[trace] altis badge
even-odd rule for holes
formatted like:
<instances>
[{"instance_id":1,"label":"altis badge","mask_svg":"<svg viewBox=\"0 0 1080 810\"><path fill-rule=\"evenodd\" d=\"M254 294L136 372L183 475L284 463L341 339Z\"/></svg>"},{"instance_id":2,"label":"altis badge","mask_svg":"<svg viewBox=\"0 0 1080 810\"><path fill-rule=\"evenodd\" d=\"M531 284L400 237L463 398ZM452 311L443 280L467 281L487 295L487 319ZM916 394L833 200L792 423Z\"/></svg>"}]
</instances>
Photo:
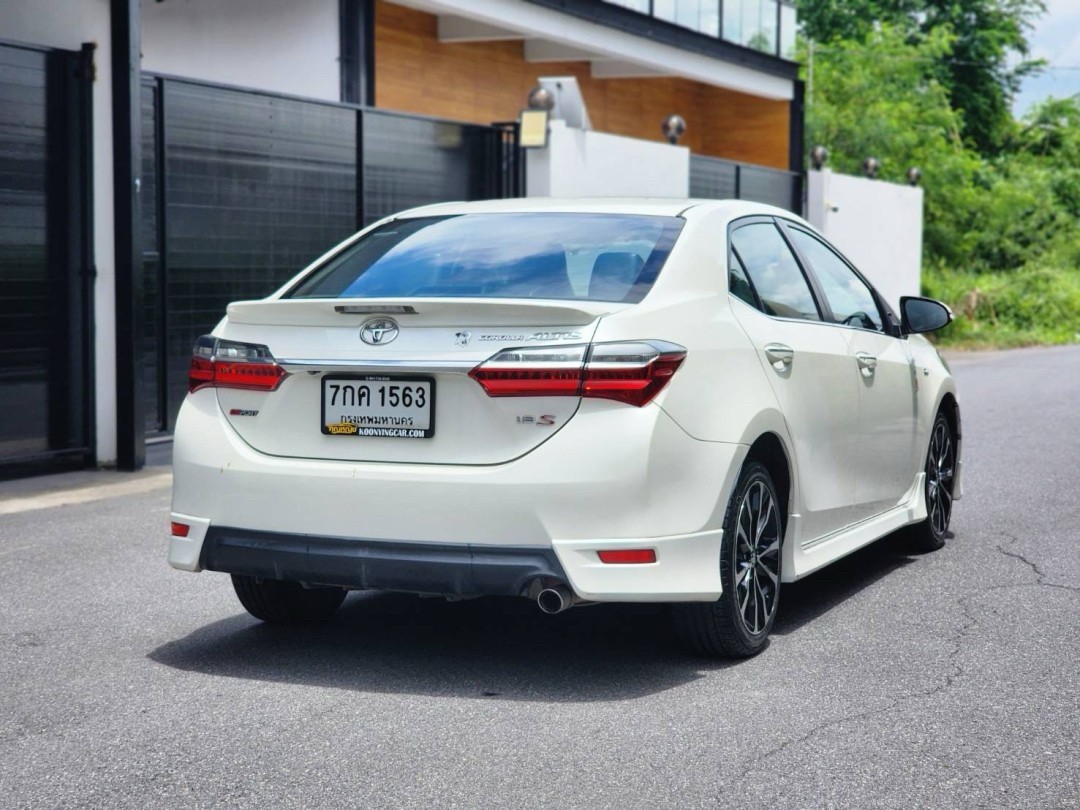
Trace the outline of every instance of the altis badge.
<instances>
[{"instance_id":1,"label":"altis badge","mask_svg":"<svg viewBox=\"0 0 1080 810\"><path fill-rule=\"evenodd\" d=\"M483 334L477 339L481 342L508 342L512 343L536 341L582 340L581 332L536 332L531 334Z\"/></svg>"}]
</instances>

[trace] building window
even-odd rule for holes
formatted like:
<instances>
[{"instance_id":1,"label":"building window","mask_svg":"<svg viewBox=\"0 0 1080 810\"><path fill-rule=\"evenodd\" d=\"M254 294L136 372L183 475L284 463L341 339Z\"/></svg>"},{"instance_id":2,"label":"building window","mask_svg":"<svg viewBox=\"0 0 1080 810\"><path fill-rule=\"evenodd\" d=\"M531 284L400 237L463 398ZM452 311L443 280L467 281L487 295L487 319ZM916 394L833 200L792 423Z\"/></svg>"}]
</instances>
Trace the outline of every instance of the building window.
<instances>
[{"instance_id":1,"label":"building window","mask_svg":"<svg viewBox=\"0 0 1080 810\"><path fill-rule=\"evenodd\" d=\"M713 37L720 38L739 45L794 61L797 24L797 12L793 0L606 0L606 2Z\"/></svg>"},{"instance_id":2,"label":"building window","mask_svg":"<svg viewBox=\"0 0 1080 810\"><path fill-rule=\"evenodd\" d=\"M720 9L716 0L654 0L652 14L657 18L715 37L720 36Z\"/></svg>"}]
</instances>

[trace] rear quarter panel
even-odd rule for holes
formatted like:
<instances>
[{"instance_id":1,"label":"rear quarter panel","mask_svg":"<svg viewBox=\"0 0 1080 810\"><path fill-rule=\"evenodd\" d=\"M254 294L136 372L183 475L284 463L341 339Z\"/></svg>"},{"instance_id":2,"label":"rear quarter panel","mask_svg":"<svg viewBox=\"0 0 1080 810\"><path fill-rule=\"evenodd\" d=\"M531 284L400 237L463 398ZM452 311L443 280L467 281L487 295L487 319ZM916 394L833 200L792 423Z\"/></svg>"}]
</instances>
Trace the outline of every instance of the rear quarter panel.
<instances>
[{"instance_id":1,"label":"rear quarter panel","mask_svg":"<svg viewBox=\"0 0 1080 810\"><path fill-rule=\"evenodd\" d=\"M726 253L726 225L730 217L718 211L701 217L689 219L652 291L640 304L601 319L593 339L597 342L644 339L670 340L687 348L687 359L654 402L665 410L685 432L697 440L749 444L763 432L774 431L786 441L786 429L777 402L765 377L756 350L732 313L727 286Z\"/></svg>"}]
</instances>

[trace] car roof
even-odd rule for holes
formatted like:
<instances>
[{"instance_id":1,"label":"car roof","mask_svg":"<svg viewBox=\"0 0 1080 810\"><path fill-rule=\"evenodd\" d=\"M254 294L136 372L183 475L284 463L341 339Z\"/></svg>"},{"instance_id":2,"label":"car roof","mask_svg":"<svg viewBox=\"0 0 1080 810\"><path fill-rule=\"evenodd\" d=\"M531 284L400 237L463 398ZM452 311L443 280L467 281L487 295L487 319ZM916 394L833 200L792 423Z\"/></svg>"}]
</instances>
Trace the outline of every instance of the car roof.
<instances>
[{"instance_id":1,"label":"car roof","mask_svg":"<svg viewBox=\"0 0 1080 810\"><path fill-rule=\"evenodd\" d=\"M775 215L792 216L791 212L760 203L740 200L711 200L688 198L627 198L605 197L571 198L532 197L465 202L446 202L409 209L396 215L401 218L471 214L517 213L598 213L664 216L696 215L721 211L731 218L752 215Z\"/></svg>"}]
</instances>

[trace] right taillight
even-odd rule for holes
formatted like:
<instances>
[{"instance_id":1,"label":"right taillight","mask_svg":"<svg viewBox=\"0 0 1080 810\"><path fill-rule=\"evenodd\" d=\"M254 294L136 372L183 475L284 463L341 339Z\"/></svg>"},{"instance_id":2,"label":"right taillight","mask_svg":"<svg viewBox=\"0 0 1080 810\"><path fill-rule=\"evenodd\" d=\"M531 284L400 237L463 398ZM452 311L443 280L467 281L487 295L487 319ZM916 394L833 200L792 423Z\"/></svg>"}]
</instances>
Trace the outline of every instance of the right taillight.
<instances>
[{"instance_id":1,"label":"right taillight","mask_svg":"<svg viewBox=\"0 0 1080 810\"><path fill-rule=\"evenodd\" d=\"M220 339L210 336L202 336L196 342L189 372L189 393L205 387L221 387L268 391L275 390L287 373L275 360L267 346Z\"/></svg>"},{"instance_id":2,"label":"right taillight","mask_svg":"<svg viewBox=\"0 0 1080 810\"><path fill-rule=\"evenodd\" d=\"M585 369L582 391L584 397L611 399L640 407L648 403L665 387L686 357L686 349L680 346L655 341L597 344L592 348Z\"/></svg>"},{"instance_id":3,"label":"right taillight","mask_svg":"<svg viewBox=\"0 0 1080 810\"><path fill-rule=\"evenodd\" d=\"M674 344L652 340L606 343L584 346L522 348L503 350L472 370L469 374L493 397L552 396L576 396L611 399L640 407L652 400L665 386L686 357L686 348Z\"/></svg>"}]
</instances>

